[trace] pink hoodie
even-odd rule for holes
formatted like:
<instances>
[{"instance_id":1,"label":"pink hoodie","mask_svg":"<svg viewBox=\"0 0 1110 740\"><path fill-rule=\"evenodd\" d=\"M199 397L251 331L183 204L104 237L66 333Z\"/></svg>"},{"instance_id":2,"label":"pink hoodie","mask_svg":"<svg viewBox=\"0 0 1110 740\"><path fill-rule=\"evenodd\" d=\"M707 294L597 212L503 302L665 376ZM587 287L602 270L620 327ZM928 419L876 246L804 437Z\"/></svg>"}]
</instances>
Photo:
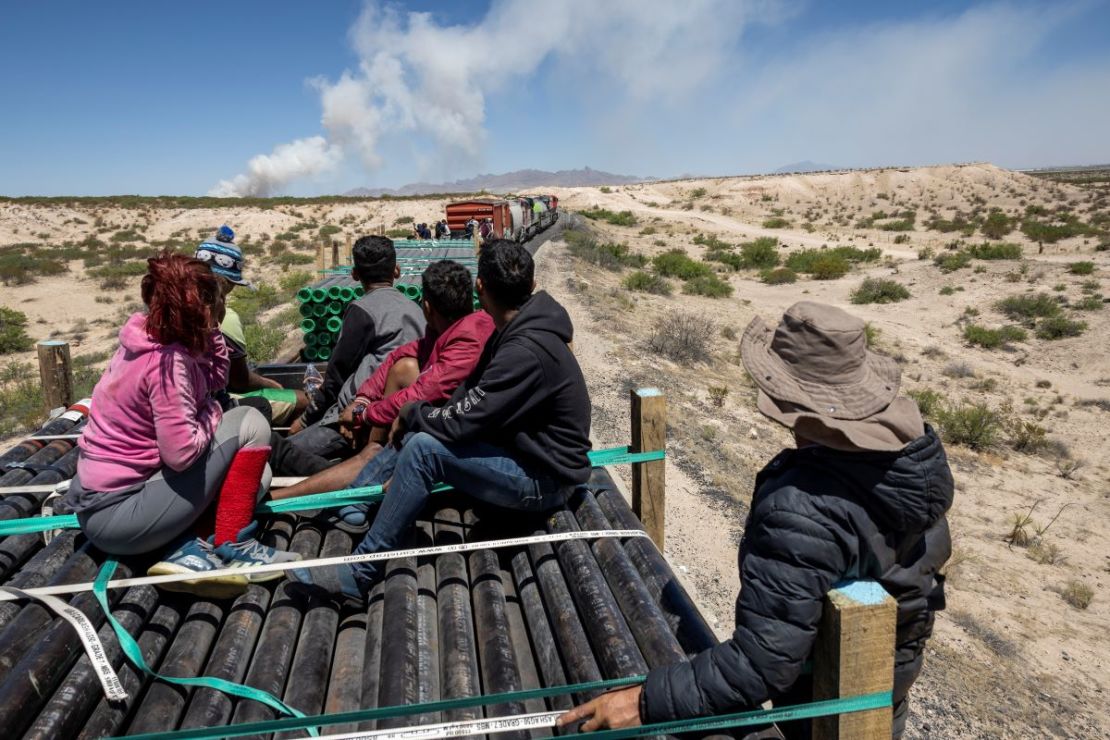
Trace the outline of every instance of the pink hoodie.
<instances>
[{"instance_id":1,"label":"pink hoodie","mask_svg":"<svg viewBox=\"0 0 1110 740\"><path fill-rule=\"evenodd\" d=\"M210 394L226 386L229 361L227 347L218 331L213 333L214 351L202 357L193 356L181 343L159 344L145 330L145 314L131 315L119 333L120 347L94 389L90 419L78 443L80 448L77 470L82 487L89 491L112 492L140 484L164 466L179 472L194 463L208 447L222 415L220 405Z\"/></svg>"}]
</instances>

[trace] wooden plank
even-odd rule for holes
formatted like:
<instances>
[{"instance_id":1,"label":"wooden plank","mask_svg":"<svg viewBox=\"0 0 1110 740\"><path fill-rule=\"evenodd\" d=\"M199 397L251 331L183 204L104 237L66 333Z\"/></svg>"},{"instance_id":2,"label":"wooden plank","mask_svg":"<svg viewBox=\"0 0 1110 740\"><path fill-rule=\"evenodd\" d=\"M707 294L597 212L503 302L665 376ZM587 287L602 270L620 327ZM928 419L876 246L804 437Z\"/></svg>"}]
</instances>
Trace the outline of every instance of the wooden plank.
<instances>
[{"instance_id":1,"label":"wooden plank","mask_svg":"<svg viewBox=\"0 0 1110 740\"><path fill-rule=\"evenodd\" d=\"M632 509L644 525L645 529L660 551L664 551L665 529L665 459L632 465ZM662 392L653 388L631 390L631 452L640 452L666 449L666 403Z\"/></svg>"},{"instance_id":2,"label":"wooden plank","mask_svg":"<svg viewBox=\"0 0 1110 740\"><path fill-rule=\"evenodd\" d=\"M895 646L896 602L878 583L871 581L852 581L835 589L827 595L814 652L814 701L845 698L892 690ZM814 719L812 740L889 740L892 728L892 707Z\"/></svg>"},{"instance_id":3,"label":"wooden plank","mask_svg":"<svg viewBox=\"0 0 1110 740\"><path fill-rule=\"evenodd\" d=\"M316 241L316 273L323 273L325 269L325 255L323 238Z\"/></svg>"},{"instance_id":4,"label":"wooden plank","mask_svg":"<svg viewBox=\"0 0 1110 740\"><path fill-rule=\"evenodd\" d=\"M73 388L74 384L70 358L70 348L67 342L52 340L45 340L37 343L38 364L43 391L44 406L47 414L58 407L65 408L72 404L74 400Z\"/></svg>"},{"instance_id":5,"label":"wooden plank","mask_svg":"<svg viewBox=\"0 0 1110 740\"><path fill-rule=\"evenodd\" d=\"M339 242L336 240L331 240L331 260L333 268L338 268L340 264L340 255Z\"/></svg>"}]
</instances>

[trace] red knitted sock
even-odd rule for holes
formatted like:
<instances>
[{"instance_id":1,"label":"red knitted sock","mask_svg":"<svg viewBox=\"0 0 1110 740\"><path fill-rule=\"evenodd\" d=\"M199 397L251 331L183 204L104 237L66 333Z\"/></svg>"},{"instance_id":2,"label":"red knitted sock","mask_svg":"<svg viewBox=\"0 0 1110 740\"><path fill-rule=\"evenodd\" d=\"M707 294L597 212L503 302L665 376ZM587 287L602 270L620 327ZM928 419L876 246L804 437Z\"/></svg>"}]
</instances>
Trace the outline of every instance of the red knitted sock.
<instances>
[{"instance_id":1,"label":"red knitted sock","mask_svg":"<svg viewBox=\"0 0 1110 740\"><path fill-rule=\"evenodd\" d=\"M258 487L271 450L270 446L239 449L232 461L224 481L216 503L215 526L215 545L236 541L240 531L253 521Z\"/></svg>"}]
</instances>

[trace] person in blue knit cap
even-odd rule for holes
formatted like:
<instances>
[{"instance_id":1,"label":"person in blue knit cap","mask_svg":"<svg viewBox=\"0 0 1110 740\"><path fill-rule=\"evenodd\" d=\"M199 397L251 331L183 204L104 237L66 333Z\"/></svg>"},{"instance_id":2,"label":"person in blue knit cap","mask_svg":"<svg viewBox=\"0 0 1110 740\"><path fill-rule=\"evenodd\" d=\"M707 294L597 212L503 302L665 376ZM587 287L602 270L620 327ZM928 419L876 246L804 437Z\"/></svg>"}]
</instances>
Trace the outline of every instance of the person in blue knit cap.
<instances>
[{"instance_id":1,"label":"person in blue knit cap","mask_svg":"<svg viewBox=\"0 0 1110 740\"><path fill-rule=\"evenodd\" d=\"M237 401L242 401L243 396L258 398L246 403L260 408L277 425L285 424L298 415L308 404L303 392L285 389L277 382L252 371L248 363L244 330L238 313L228 304L225 317L220 328L230 351L230 363L227 391L238 396ZM243 276L244 259L241 249L234 243L235 233L227 224L219 227L214 237L204 241L197 248L194 256L207 263L217 277L226 297L236 286L254 288Z\"/></svg>"}]
</instances>

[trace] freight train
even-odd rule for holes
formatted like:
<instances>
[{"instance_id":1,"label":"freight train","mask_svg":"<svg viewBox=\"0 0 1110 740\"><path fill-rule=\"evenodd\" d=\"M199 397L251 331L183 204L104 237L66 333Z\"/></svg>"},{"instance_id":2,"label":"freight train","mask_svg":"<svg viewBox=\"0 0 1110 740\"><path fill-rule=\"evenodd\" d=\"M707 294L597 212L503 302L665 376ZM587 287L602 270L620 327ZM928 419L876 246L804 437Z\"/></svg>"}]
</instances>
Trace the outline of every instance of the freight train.
<instances>
[{"instance_id":1,"label":"freight train","mask_svg":"<svg viewBox=\"0 0 1110 740\"><path fill-rule=\"evenodd\" d=\"M487 218L491 220L494 228L493 237L499 239L507 239L519 242L527 241L556 222L559 216L557 196L551 195L534 195L497 198L485 198L454 202L446 205L446 218L452 237L462 237L466 231L466 224L472 219L480 223Z\"/></svg>"}]
</instances>

